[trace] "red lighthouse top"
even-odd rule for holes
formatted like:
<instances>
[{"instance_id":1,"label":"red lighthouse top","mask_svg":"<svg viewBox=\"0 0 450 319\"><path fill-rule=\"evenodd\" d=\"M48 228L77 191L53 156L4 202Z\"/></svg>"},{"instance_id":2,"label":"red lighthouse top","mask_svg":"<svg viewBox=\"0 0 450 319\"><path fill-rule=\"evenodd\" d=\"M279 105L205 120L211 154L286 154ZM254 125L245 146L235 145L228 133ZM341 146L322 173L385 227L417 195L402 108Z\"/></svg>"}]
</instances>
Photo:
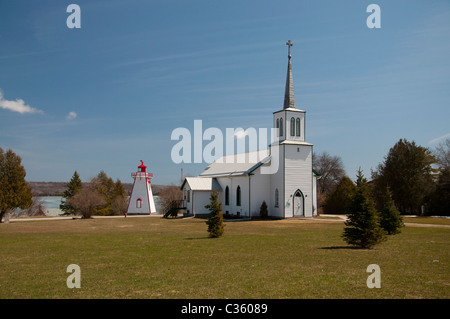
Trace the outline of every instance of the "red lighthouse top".
<instances>
[{"instance_id":1,"label":"red lighthouse top","mask_svg":"<svg viewBox=\"0 0 450 319\"><path fill-rule=\"evenodd\" d=\"M147 173L146 168L147 170L147 166L144 165L142 159L141 161L141 165L138 166L138 172L135 172L131 173L132 178L147 179L149 179L153 177L153 174L149 173Z\"/></svg>"},{"instance_id":2,"label":"red lighthouse top","mask_svg":"<svg viewBox=\"0 0 450 319\"><path fill-rule=\"evenodd\" d=\"M138 172L146 172L146 170L147 166L144 165L142 160L140 160L141 164L141 165L138 166Z\"/></svg>"}]
</instances>

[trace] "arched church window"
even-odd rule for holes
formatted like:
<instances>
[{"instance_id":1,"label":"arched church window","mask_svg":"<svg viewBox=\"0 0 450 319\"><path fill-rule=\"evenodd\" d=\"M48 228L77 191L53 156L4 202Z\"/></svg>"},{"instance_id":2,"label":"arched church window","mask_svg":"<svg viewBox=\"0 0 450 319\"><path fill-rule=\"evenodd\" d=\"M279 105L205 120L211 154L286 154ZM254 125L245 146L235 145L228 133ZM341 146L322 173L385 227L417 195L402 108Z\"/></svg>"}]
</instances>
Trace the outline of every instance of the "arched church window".
<instances>
[{"instance_id":1,"label":"arched church window","mask_svg":"<svg viewBox=\"0 0 450 319\"><path fill-rule=\"evenodd\" d=\"M238 186L236 192L236 204L237 206L241 206L241 190L240 186Z\"/></svg>"},{"instance_id":2,"label":"arched church window","mask_svg":"<svg viewBox=\"0 0 450 319\"><path fill-rule=\"evenodd\" d=\"M300 128L300 118L297 117L296 120L296 136L300 136L301 129Z\"/></svg>"},{"instance_id":3,"label":"arched church window","mask_svg":"<svg viewBox=\"0 0 450 319\"><path fill-rule=\"evenodd\" d=\"M283 136L283 122L281 118L280 120L279 135L279 136Z\"/></svg>"},{"instance_id":4,"label":"arched church window","mask_svg":"<svg viewBox=\"0 0 450 319\"><path fill-rule=\"evenodd\" d=\"M278 118L276 121L276 128L279 128L279 122L280 122Z\"/></svg>"},{"instance_id":5,"label":"arched church window","mask_svg":"<svg viewBox=\"0 0 450 319\"><path fill-rule=\"evenodd\" d=\"M275 207L279 207L279 193L277 188L275 191L275 205L274 205Z\"/></svg>"},{"instance_id":6,"label":"arched church window","mask_svg":"<svg viewBox=\"0 0 450 319\"><path fill-rule=\"evenodd\" d=\"M229 188L230 187L226 186L225 193L225 205L229 205Z\"/></svg>"},{"instance_id":7,"label":"arched church window","mask_svg":"<svg viewBox=\"0 0 450 319\"><path fill-rule=\"evenodd\" d=\"M294 117L292 117L290 123L291 121L290 126L290 134L291 136L295 136L295 121Z\"/></svg>"}]
</instances>

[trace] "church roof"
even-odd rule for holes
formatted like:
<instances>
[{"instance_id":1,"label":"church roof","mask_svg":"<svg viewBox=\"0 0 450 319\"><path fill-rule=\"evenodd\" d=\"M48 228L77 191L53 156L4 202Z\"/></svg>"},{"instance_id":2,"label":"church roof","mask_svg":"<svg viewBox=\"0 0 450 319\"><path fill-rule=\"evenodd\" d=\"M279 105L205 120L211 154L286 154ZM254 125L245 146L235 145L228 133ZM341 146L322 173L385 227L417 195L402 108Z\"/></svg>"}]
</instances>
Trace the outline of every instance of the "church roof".
<instances>
[{"instance_id":1,"label":"church roof","mask_svg":"<svg viewBox=\"0 0 450 319\"><path fill-rule=\"evenodd\" d=\"M269 150L263 150L261 151L257 151L230 155L224 156L218 159L207 167L204 172L199 175L202 177L217 177L232 176L247 175L254 171L257 168L268 161L270 159Z\"/></svg>"},{"instance_id":2,"label":"church roof","mask_svg":"<svg viewBox=\"0 0 450 319\"><path fill-rule=\"evenodd\" d=\"M181 190L187 182L191 190L203 191L209 191L213 190L222 191L222 189L220 185L217 181L216 179L209 177L186 177L181 187Z\"/></svg>"}]
</instances>

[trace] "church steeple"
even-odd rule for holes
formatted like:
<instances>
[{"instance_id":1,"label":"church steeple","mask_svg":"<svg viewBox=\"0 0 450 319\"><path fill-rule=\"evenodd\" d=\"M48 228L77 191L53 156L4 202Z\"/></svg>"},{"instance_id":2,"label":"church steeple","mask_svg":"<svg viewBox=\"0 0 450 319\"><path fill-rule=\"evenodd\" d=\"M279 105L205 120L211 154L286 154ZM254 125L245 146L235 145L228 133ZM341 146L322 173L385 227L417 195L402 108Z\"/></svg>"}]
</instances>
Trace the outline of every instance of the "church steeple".
<instances>
[{"instance_id":1,"label":"church steeple","mask_svg":"<svg viewBox=\"0 0 450 319\"><path fill-rule=\"evenodd\" d=\"M294 91L293 80L291 62L291 48L293 45L290 39L286 44L288 47L288 64L286 82L285 92L284 103L284 109L291 108L295 108Z\"/></svg>"},{"instance_id":2,"label":"church steeple","mask_svg":"<svg viewBox=\"0 0 450 319\"><path fill-rule=\"evenodd\" d=\"M274 128L277 129L279 140L284 143L300 142L305 143L305 111L295 107L294 92L292 71L291 62L291 51L292 43L290 39L286 44L288 47L288 63L285 92L284 103L283 109L273 113L274 117Z\"/></svg>"}]
</instances>

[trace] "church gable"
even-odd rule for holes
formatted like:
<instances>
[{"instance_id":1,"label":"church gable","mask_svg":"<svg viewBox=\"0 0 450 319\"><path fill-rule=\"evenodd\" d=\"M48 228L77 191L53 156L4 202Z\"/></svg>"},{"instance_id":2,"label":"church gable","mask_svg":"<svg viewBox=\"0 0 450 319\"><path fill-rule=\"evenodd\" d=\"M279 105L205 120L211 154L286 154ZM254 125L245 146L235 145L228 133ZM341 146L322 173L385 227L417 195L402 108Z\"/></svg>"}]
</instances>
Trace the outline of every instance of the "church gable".
<instances>
[{"instance_id":1,"label":"church gable","mask_svg":"<svg viewBox=\"0 0 450 319\"><path fill-rule=\"evenodd\" d=\"M181 190L185 188L190 190L199 191L211 191L215 190L218 191L222 191L222 189L220 185L215 178L201 177L186 177L181 187Z\"/></svg>"}]
</instances>

